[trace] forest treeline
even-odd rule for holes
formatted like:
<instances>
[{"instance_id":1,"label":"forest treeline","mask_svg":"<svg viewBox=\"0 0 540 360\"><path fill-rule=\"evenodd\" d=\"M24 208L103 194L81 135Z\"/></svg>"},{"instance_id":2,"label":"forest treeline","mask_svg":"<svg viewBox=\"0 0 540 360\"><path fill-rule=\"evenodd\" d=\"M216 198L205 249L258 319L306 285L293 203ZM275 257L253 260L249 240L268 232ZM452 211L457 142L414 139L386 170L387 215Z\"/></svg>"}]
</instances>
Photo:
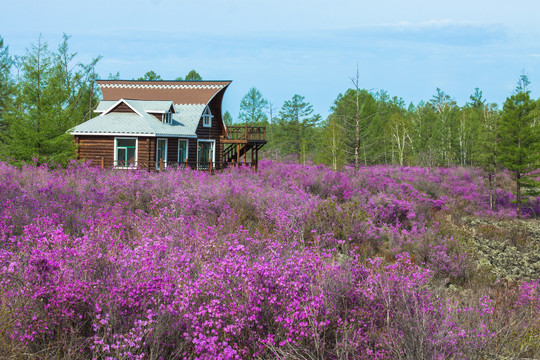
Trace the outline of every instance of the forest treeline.
<instances>
[{"instance_id":1,"label":"forest treeline","mask_svg":"<svg viewBox=\"0 0 540 360\"><path fill-rule=\"evenodd\" d=\"M358 70L355 78L351 78L351 87L336 97L328 117L324 119L313 111L312 105L302 95L295 95L278 108L253 86L241 100L240 111L236 119L228 112L223 115L227 124L263 125L267 127L268 144L263 148L263 156L278 160L321 163L337 169L344 165L394 164L412 166L482 166L490 175L501 169L507 169L513 173L518 185L518 196L522 189L535 189L534 175L540 161L540 99L531 99L528 76L521 74L514 92L508 96L502 108L484 98L481 90L476 88L467 103L460 106L450 95L439 88L429 100L407 105L401 97L390 95L385 89L375 92L360 88ZM31 161L63 163L74 156L74 145L67 130L91 118L100 97L99 88L94 81L100 77L94 70L100 56L85 64L77 62L76 55L69 49L69 36L65 35L57 50L49 49L47 42L40 38L21 56L12 56L0 36L0 159L12 162ZM151 69L138 80L161 80L160 75ZM194 69L185 76L186 81L203 79ZM119 79L120 73L107 75L109 79Z\"/></svg>"}]
</instances>

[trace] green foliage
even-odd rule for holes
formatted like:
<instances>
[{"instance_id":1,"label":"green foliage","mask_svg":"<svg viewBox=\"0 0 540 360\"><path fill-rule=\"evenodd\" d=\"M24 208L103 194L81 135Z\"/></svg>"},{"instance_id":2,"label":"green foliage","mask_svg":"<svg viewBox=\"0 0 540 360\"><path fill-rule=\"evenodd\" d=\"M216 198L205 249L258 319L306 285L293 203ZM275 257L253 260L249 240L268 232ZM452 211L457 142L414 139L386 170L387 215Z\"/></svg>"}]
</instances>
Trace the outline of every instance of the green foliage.
<instances>
[{"instance_id":1,"label":"green foliage","mask_svg":"<svg viewBox=\"0 0 540 360\"><path fill-rule=\"evenodd\" d=\"M378 110L378 105L373 95L366 90L349 89L343 94L339 94L331 109L333 120L327 124L336 129L340 129L342 137L340 152L343 157L342 161L345 163L354 163L356 155L359 151L360 162L366 163L373 163L374 157L373 155L379 151L380 141L381 135L380 130L384 127L377 123L376 118ZM330 127L329 132L335 132ZM324 152L328 150L322 148L321 151Z\"/></svg>"},{"instance_id":2,"label":"green foliage","mask_svg":"<svg viewBox=\"0 0 540 360\"><path fill-rule=\"evenodd\" d=\"M185 80L188 81L198 81L203 80L199 73L193 69L185 76Z\"/></svg>"},{"instance_id":3,"label":"green foliage","mask_svg":"<svg viewBox=\"0 0 540 360\"><path fill-rule=\"evenodd\" d=\"M13 90L13 82L10 75L10 72L12 64L12 60L9 54L9 50L7 46L4 47L4 43L2 37L0 37L0 139L5 136L5 132L7 126L5 118L7 111L7 107L12 100Z\"/></svg>"},{"instance_id":4,"label":"green foliage","mask_svg":"<svg viewBox=\"0 0 540 360\"><path fill-rule=\"evenodd\" d=\"M345 130L338 116L331 115L322 123L321 145L317 157L317 161L322 163L329 164L333 170L337 170L347 163L347 153L345 145Z\"/></svg>"},{"instance_id":5,"label":"green foliage","mask_svg":"<svg viewBox=\"0 0 540 360\"><path fill-rule=\"evenodd\" d=\"M106 79L111 80L120 80L120 73L118 72L114 73L116 74L109 73L108 78Z\"/></svg>"},{"instance_id":6,"label":"green foliage","mask_svg":"<svg viewBox=\"0 0 540 360\"><path fill-rule=\"evenodd\" d=\"M40 38L37 44L32 44L19 64L20 74L14 88L14 98L9 105L5 115L5 131L2 140L2 157L18 162L29 162L36 158L39 162L64 163L75 155L72 137L67 131L74 126L87 120L93 116L92 112L98 102L97 87L94 80L97 76L94 71L95 64L99 61L99 57L88 64L73 64L77 53L71 53L68 44L69 36L64 34L63 41L56 52L50 51L47 43Z\"/></svg>"},{"instance_id":7,"label":"green foliage","mask_svg":"<svg viewBox=\"0 0 540 360\"><path fill-rule=\"evenodd\" d=\"M538 116L538 110L536 102L531 99L528 88L529 81L525 75L522 75L514 94L505 101L501 118L498 130L498 134L500 139L499 148L499 160L503 166L514 174L516 182L516 196L518 215L520 212L521 204L527 200L522 197L522 190L527 190L534 191L538 184L531 178L532 172L539 168L540 158L540 133L537 122Z\"/></svg>"},{"instance_id":8,"label":"green foliage","mask_svg":"<svg viewBox=\"0 0 540 360\"><path fill-rule=\"evenodd\" d=\"M474 109L479 116L480 123L478 127L476 147L473 155L475 163L482 167L486 171L488 178L488 185L490 193L490 206L491 210L496 210L496 193L494 190L495 175L499 166L498 161L498 156L499 136L498 129L500 118L500 114L495 103L488 106L483 104L480 115L478 114L480 109Z\"/></svg>"},{"instance_id":9,"label":"green foliage","mask_svg":"<svg viewBox=\"0 0 540 360\"><path fill-rule=\"evenodd\" d=\"M296 156L298 161L305 162L307 153L312 151L316 142L314 127L318 124L321 116L317 114L313 115L313 107L309 102L305 102L305 97L295 94L291 100L285 101L279 113L279 117L277 121L278 126L276 130L276 141L279 145L280 149L283 154L292 154Z\"/></svg>"},{"instance_id":10,"label":"green foliage","mask_svg":"<svg viewBox=\"0 0 540 360\"><path fill-rule=\"evenodd\" d=\"M150 70L141 77L140 77L136 80L145 81L158 81L162 80L161 76L156 73L152 70Z\"/></svg>"},{"instance_id":11,"label":"green foliage","mask_svg":"<svg viewBox=\"0 0 540 360\"><path fill-rule=\"evenodd\" d=\"M437 119L433 127L433 143L435 151L435 156L438 163L448 167L456 161L457 141L459 110L455 101L448 95L438 88L437 89L437 93L430 101L431 105L434 107Z\"/></svg>"},{"instance_id":12,"label":"green foliage","mask_svg":"<svg viewBox=\"0 0 540 360\"><path fill-rule=\"evenodd\" d=\"M494 149L493 131L486 133L486 128L493 127L499 114L496 105L487 105L481 90L476 88L465 106L459 107L449 94L438 88L430 101L407 106L401 98L389 95L384 89L374 93L364 89L354 88L338 96L331 109L331 114L321 127L322 138L320 152L317 159L335 168L343 164L375 164L392 163L402 165L441 166L459 165L464 166L479 165L488 161L493 164ZM488 144L490 140L490 150Z\"/></svg>"},{"instance_id":13,"label":"green foliage","mask_svg":"<svg viewBox=\"0 0 540 360\"><path fill-rule=\"evenodd\" d=\"M261 92L253 86L243 98L240 104L240 108L239 119L242 123L253 125L264 125L268 123L268 118L264 110L269 106L267 100L263 97Z\"/></svg>"},{"instance_id":14,"label":"green foliage","mask_svg":"<svg viewBox=\"0 0 540 360\"><path fill-rule=\"evenodd\" d=\"M233 124L233 119L229 111L226 111L223 115L223 120L225 124L225 125L229 126Z\"/></svg>"}]
</instances>

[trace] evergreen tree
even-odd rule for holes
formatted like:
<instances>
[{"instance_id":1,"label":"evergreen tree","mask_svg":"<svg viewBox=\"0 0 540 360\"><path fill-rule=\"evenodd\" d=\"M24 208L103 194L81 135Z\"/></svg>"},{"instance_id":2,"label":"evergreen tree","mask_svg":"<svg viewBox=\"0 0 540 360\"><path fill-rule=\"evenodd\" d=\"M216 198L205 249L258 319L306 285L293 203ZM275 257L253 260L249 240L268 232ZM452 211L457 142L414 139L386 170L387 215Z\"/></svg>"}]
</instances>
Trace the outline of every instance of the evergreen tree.
<instances>
[{"instance_id":1,"label":"evergreen tree","mask_svg":"<svg viewBox=\"0 0 540 360\"><path fill-rule=\"evenodd\" d=\"M185 80L188 81L198 81L203 80L199 73L193 69L186 75Z\"/></svg>"},{"instance_id":2,"label":"evergreen tree","mask_svg":"<svg viewBox=\"0 0 540 360\"><path fill-rule=\"evenodd\" d=\"M231 126L233 123L233 119L229 111L226 111L223 116L223 120L226 126Z\"/></svg>"},{"instance_id":3,"label":"evergreen tree","mask_svg":"<svg viewBox=\"0 0 540 360\"><path fill-rule=\"evenodd\" d=\"M116 72L115 74L109 73L109 74L107 79L110 80L120 80L120 72Z\"/></svg>"},{"instance_id":4,"label":"evergreen tree","mask_svg":"<svg viewBox=\"0 0 540 360\"><path fill-rule=\"evenodd\" d=\"M13 83L10 74L12 64L12 60L9 54L9 50L8 46L4 46L4 41L2 37L0 37L0 138L2 137L6 129L6 125L5 120L8 105L12 102L13 87Z\"/></svg>"},{"instance_id":5,"label":"evergreen tree","mask_svg":"<svg viewBox=\"0 0 540 360\"><path fill-rule=\"evenodd\" d=\"M33 44L20 61L21 75L16 86L15 97L16 97L6 118L7 129L3 140L5 147L3 157L18 161L30 161L37 158L39 162L65 163L69 159L74 157L75 151L72 136L67 132L70 128L90 118L93 110L97 104L97 86L94 85L96 76L94 68L99 58L94 59L89 65L77 64L72 64L76 55L69 52L68 42L69 36L65 35L57 53L50 52L47 44L40 37L37 44Z\"/></svg>"},{"instance_id":6,"label":"evergreen tree","mask_svg":"<svg viewBox=\"0 0 540 360\"><path fill-rule=\"evenodd\" d=\"M378 111L377 103L372 94L366 90L349 89L343 94L339 94L332 107L333 125L342 126L342 132L343 140L340 144L342 153L346 154L345 162L356 164L357 160L365 164L372 163L380 156L378 144L382 134L374 130L376 126L375 122Z\"/></svg>"},{"instance_id":7,"label":"evergreen tree","mask_svg":"<svg viewBox=\"0 0 540 360\"><path fill-rule=\"evenodd\" d=\"M536 102L530 99L530 92L528 89L529 81L526 75L522 75L519 81L514 94L505 101L500 122L498 129L498 134L500 139L499 148L499 158L501 163L505 168L513 173L516 183L516 199L518 216L520 216L522 205L527 200L523 195L523 191L533 190L536 185L531 173L539 168L540 154L540 130L535 122L537 114Z\"/></svg>"},{"instance_id":8,"label":"evergreen tree","mask_svg":"<svg viewBox=\"0 0 540 360\"><path fill-rule=\"evenodd\" d=\"M480 144L479 140L481 136L480 132L484 121L486 101L483 97L482 91L478 88L475 88L475 93L470 96L470 100L464 107L459 110L457 129L456 133L457 141L457 152L460 166L469 166L474 164L480 153Z\"/></svg>"},{"instance_id":9,"label":"evergreen tree","mask_svg":"<svg viewBox=\"0 0 540 360\"><path fill-rule=\"evenodd\" d=\"M162 80L161 76L156 73L152 70L151 70L147 72L143 75L144 76L138 78L137 80L142 81L158 81Z\"/></svg>"},{"instance_id":10,"label":"evergreen tree","mask_svg":"<svg viewBox=\"0 0 540 360\"><path fill-rule=\"evenodd\" d=\"M46 42L42 42L41 35L36 46L33 44L22 59L22 77L17 88L18 107L10 115L8 119L8 136L7 143L9 156L18 160L29 161L43 154L49 154L49 145L47 141L52 135L51 124L56 122L57 110L54 105L57 101L56 97L59 89L50 81L53 76L54 70L53 59Z\"/></svg>"},{"instance_id":11,"label":"evergreen tree","mask_svg":"<svg viewBox=\"0 0 540 360\"><path fill-rule=\"evenodd\" d=\"M314 135L315 133L313 129L320 120L320 114L312 115L313 111L313 107L309 102L305 102L305 97L295 94L291 100L285 101L279 113L278 126L276 130L276 139L282 152L286 154L295 154L299 162L305 163L307 152L312 150L316 142Z\"/></svg>"},{"instance_id":12,"label":"evergreen tree","mask_svg":"<svg viewBox=\"0 0 540 360\"><path fill-rule=\"evenodd\" d=\"M445 166L450 166L455 163L455 160L457 156L456 151L457 146L455 141L457 131L456 126L458 122L458 108L456 102L449 96L440 89L436 88L437 94L433 96L430 102L434 108L437 116L437 120L434 124L433 131L433 145L435 149L438 163Z\"/></svg>"},{"instance_id":13,"label":"evergreen tree","mask_svg":"<svg viewBox=\"0 0 540 360\"><path fill-rule=\"evenodd\" d=\"M240 105L240 110L239 117L240 121L245 124L256 125L263 125L267 124L268 120L265 110L268 106L268 102L264 98L259 90L254 87L253 86L243 98Z\"/></svg>"}]
</instances>

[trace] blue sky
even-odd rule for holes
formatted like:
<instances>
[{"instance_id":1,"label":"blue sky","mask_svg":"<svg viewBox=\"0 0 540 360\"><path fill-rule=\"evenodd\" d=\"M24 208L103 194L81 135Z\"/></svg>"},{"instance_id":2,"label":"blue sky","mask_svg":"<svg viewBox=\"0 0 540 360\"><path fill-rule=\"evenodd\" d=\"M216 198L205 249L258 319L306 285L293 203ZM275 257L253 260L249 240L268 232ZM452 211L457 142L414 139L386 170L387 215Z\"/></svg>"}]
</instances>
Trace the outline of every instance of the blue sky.
<instances>
[{"instance_id":1,"label":"blue sky","mask_svg":"<svg viewBox=\"0 0 540 360\"><path fill-rule=\"evenodd\" d=\"M166 79L185 76L193 67L207 80L234 80L224 99L224 108L237 118L241 99L251 86L258 88L277 110L295 94L300 94L313 104L315 111L325 117L337 95L352 86L351 79L358 65L361 88L376 90L384 89L392 96L402 97L407 103L430 99L438 87L454 98L462 106L478 86L486 99L501 105L512 92L521 73L529 75L533 97L539 97L540 81L540 0L491 1L457 0L450 2L418 0L397 1L393 0L364 1L274 0L180 0L176 1L156 0L109 1L95 0L90 2L56 1L0 0L0 33L12 54L21 55L41 35L55 49L64 32L71 36L70 45L80 61L86 62L99 55L103 57L96 69L103 79L110 73L120 72L121 78L130 79L138 77L152 69Z\"/></svg>"}]
</instances>

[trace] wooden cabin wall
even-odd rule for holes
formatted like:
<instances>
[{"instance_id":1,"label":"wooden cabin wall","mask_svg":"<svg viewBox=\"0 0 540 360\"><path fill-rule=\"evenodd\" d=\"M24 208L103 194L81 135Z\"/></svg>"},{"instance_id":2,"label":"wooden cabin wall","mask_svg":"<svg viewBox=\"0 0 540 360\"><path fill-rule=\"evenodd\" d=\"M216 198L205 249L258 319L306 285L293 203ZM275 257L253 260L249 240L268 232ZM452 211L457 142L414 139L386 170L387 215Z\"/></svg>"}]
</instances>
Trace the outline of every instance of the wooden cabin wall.
<instances>
[{"instance_id":1,"label":"wooden cabin wall","mask_svg":"<svg viewBox=\"0 0 540 360\"><path fill-rule=\"evenodd\" d=\"M112 167L114 160L114 137L108 136L76 136L75 141L78 145L77 155L78 159L91 160L94 165L101 166L103 157L103 165L106 167Z\"/></svg>"},{"instance_id":2,"label":"wooden cabin wall","mask_svg":"<svg viewBox=\"0 0 540 360\"><path fill-rule=\"evenodd\" d=\"M177 162L178 160L178 138L168 138L167 158L169 162Z\"/></svg>"},{"instance_id":3,"label":"wooden cabin wall","mask_svg":"<svg viewBox=\"0 0 540 360\"><path fill-rule=\"evenodd\" d=\"M220 167L223 161L223 145L220 140L221 136L225 134L221 114L221 105L223 94L221 91L208 105L213 116L211 127L203 127L202 117L200 120L196 130L196 134L199 140L203 140L208 139L215 140L215 166ZM193 153L196 159L197 149L197 141L194 141L194 146ZM190 157L192 152L190 143Z\"/></svg>"},{"instance_id":4,"label":"wooden cabin wall","mask_svg":"<svg viewBox=\"0 0 540 360\"><path fill-rule=\"evenodd\" d=\"M115 136L97 136L89 135L79 136L75 136L75 142L78 146L77 153L77 158L80 159L91 160L94 165L101 166L103 157L103 163L104 167L114 167L114 148ZM150 164L150 167L154 166L155 162L155 149L156 141L154 137L138 137L137 160L140 165L146 165Z\"/></svg>"},{"instance_id":5,"label":"wooden cabin wall","mask_svg":"<svg viewBox=\"0 0 540 360\"><path fill-rule=\"evenodd\" d=\"M188 163L191 168L196 168L197 164L197 139L189 139L188 144Z\"/></svg>"},{"instance_id":6,"label":"wooden cabin wall","mask_svg":"<svg viewBox=\"0 0 540 360\"><path fill-rule=\"evenodd\" d=\"M113 112L132 113L136 112L134 110L125 103L123 102L122 102L116 106L112 111Z\"/></svg>"},{"instance_id":7,"label":"wooden cabin wall","mask_svg":"<svg viewBox=\"0 0 540 360\"><path fill-rule=\"evenodd\" d=\"M137 156L138 160L138 163L144 165L151 164L151 162L155 161L155 155L152 158L152 154L155 154L155 141L154 137L138 137L138 152Z\"/></svg>"}]
</instances>

